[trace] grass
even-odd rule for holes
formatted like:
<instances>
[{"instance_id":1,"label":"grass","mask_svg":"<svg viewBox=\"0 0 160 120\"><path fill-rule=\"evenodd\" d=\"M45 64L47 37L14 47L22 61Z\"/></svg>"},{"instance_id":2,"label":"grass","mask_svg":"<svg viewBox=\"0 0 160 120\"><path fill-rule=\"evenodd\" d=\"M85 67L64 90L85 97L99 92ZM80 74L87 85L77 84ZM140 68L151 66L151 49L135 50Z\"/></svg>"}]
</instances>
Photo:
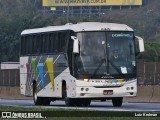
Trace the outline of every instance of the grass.
<instances>
[{"instance_id":1,"label":"grass","mask_svg":"<svg viewBox=\"0 0 160 120\"><path fill-rule=\"evenodd\" d=\"M42 116L46 116L48 120L159 120L159 117L136 117L134 116L135 112L112 112L96 111L82 110L74 109L76 110L57 108L44 108L40 107L36 108L25 107L9 106L0 106L0 112L5 112L3 111L12 112L23 113L27 112L32 113L38 113L38 112L42 113ZM102 118L101 116L102 114ZM56 117L53 117L54 116Z\"/></svg>"},{"instance_id":2,"label":"grass","mask_svg":"<svg viewBox=\"0 0 160 120\"><path fill-rule=\"evenodd\" d=\"M0 106L0 111L37 111L41 112L42 111L61 111L65 109L57 108L58 109L54 108L56 109L48 108L44 108L40 107L36 108L30 107L25 107L11 106Z\"/></svg>"}]
</instances>

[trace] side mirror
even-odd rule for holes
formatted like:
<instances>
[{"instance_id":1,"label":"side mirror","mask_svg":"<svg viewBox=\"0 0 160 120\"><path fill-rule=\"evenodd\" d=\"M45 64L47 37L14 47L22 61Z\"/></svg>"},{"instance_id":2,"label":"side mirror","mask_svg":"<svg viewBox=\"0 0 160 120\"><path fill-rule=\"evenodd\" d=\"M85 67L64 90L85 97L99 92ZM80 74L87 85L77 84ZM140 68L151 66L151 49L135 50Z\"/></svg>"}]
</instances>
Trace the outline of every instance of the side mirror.
<instances>
[{"instance_id":1,"label":"side mirror","mask_svg":"<svg viewBox=\"0 0 160 120\"><path fill-rule=\"evenodd\" d=\"M139 53L144 52L144 41L141 37L137 36L135 36L136 48L136 53Z\"/></svg>"},{"instance_id":2,"label":"side mirror","mask_svg":"<svg viewBox=\"0 0 160 120\"><path fill-rule=\"evenodd\" d=\"M73 41L73 53L75 53L79 54L80 50L79 49L79 41L77 37L73 36L71 36L71 38Z\"/></svg>"}]
</instances>

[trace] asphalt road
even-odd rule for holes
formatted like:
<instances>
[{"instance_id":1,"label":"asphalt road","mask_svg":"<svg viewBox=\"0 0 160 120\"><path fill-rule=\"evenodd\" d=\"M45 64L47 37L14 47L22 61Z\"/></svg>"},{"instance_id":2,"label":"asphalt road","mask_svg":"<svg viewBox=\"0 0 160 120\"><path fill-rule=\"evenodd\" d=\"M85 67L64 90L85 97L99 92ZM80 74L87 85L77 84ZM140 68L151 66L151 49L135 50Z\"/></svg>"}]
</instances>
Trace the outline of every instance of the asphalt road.
<instances>
[{"instance_id":1,"label":"asphalt road","mask_svg":"<svg viewBox=\"0 0 160 120\"><path fill-rule=\"evenodd\" d=\"M67 108L72 109L85 109L89 110L106 111L123 111L140 112L153 112L160 113L160 103L126 103L128 102L123 103L122 107L113 107L111 102L91 102L91 105L88 107L69 107L65 106L65 105L64 101L59 101L51 102L51 105L49 106L35 106L33 102L33 100L14 100L0 99L0 105L7 106L5 105L10 106L15 106L28 107L32 107L39 108L37 107L46 108L60 108L69 109Z\"/></svg>"}]
</instances>

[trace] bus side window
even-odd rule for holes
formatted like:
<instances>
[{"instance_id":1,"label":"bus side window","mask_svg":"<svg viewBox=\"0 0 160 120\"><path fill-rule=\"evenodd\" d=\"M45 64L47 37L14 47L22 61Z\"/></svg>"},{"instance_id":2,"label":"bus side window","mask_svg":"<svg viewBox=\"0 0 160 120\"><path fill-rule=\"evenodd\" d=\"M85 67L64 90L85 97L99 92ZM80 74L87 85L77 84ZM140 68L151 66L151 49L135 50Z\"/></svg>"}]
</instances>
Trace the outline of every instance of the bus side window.
<instances>
[{"instance_id":1,"label":"bus side window","mask_svg":"<svg viewBox=\"0 0 160 120\"><path fill-rule=\"evenodd\" d=\"M24 46L25 52L24 54L26 55L27 53L27 36L25 36Z\"/></svg>"},{"instance_id":2,"label":"bus side window","mask_svg":"<svg viewBox=\"0 0 160 120\"><path fill-rule=\"evenodd\" d=\"M30 50L29 52L30 39L29 40L30 36L27 36L26 39L26 54L29 54Z\"/></svg>"},{"instance_id":3,"label":"bus side window","mask_svg":"<svg viewBox=\"0 0 160 120\"><path fill-rule=\"evenodd\" d=\"M50 53L53 53L57 51L57 46L58 48L57 44L58 40L57 38L57 34L54 32L55 33L51 33L49 36L49 40L50 42L49 41L50 45L49 48L50 46Z\"/></svg>"},{"instance_id":4,"label":"bus side window","mask_svg":"<svg viewBox=\"0 0 160 120\"><path fill-rule=\"evenodd\" d=\"M44 46L43 44L44 48L44 53L50 53L49 50L49 34L47 33L45 34L44 35Z\"/></svg>"},{"instance_id":5,"label":"bus side window","mask_svg":"<svg viewBox=\"0 0 160 120\"><path fill-rule=\"evenodd\" d=\"M23 36L21 38L21 55L25 55L26 53L26 45L25 47L26 43L26 38L27 37Z\"/></svg>"},{"instance_id":6,"label":"bus side window","mask_svg":"<svg viewBox=\"0 0 160 120\"><path fill-rule=\"evenodd\" d=\"M65 37L64 35L63 37L63 32L60 32L58 35L58 40L59 38L58 45L58 52L62 52L62 44L63 40Z\"/></svg>"},{"instance_id":7,"label":"bus side window","mask_svg":"<svg viewBox=\"0 0 160 120\"><path fill-rule=\"evenodd\" d=\"M40 54L40 49L41 51L40 46L41 48L41 42L40 44L41 40L40 41L41 37L38 33L38 35L36 35L36 43L37 49L36 50L36 54Z\"/></svg>"},{"instance_id":8,"label":"bus side window","mask_svg":"<svg viewBox=\"0 0 160 120\"><path fill-rule=\"evenodd\" d=\"M39 54L40 52L39 39L39 35L36 35L35 37L35 41L36 45L35 43L36 49L35 50L35 54Z\"/></svg>"},{"instance_id":9,"label":"bus side window","mask_svg":"<svg viewBox=\"0 0 160 120\"><path fill-rule=\"evenodd\" d=\"M40 54L43 54L44 53L43 44L44 35L42 34L40 37Z\"/></svg>"},{"instance_id":10,"label":"bus side window","mask_svg":"<svg viewBox=\"0 0 160 120\"><path fill-rule=\"evenodd\" d=\"M69 35L70 33L67 31L66 31L62 34L65 34L62 36L65 36L62 43L63 43L63 49L62 47L63 52L67 52L67 49L68 45L67 45L69 38L70 40Z\"/></svg>"},{"instance_id":11,"label":"bus side window","mask_svg":"<svg viewBox=\"0 0 160 120\"><path fill-rule=\"evenodd\" d=\"M37 37L38 36L34 35L32 41L32 54L37 54Z\"/></svg>"},{"instance_id":12,"label":"bus side window","mask_svg":"<svg viewBox=\"0 0 160 120\"><path fill-rule=\"evenodd\" d=\"M33 46L32 48L33 42L33 36L29 36L29 43L28 47L29 53L27 54L33 54L32 52L33 50Z\"/></svg>"},{"instance_id":13,"label":"bus side window","mask_svg":"<svg viewBox=\"0 0 160 120\"><path fill-rule=\"evenodd\" d=\"M54 41L53 36L55 34L52 33L50 34L49 35L49 45L50 43L49 49L50 53L53 53L54 51L54 43L53 45Z\"/></svg>"},{"instance_id":14,"label":"bus side window","mask_svg":"<svg viewBox=\"0 0 160 120\"><path fill-rule=\"evenodd\" d=\"M67 51L66 46L67 39L69 38L69 34L68 36L69 32L65 31L61 32L59 34L59 39L58 44L59 52L66 52Z\"/></svg>"},{"instance_id":15,"label":"bus side window","mask_svg":"<svg viewBox=\"0 0 160 120\"><path fill-rule=\"evenodd\" d=\"M54 35L54 44L53 42L54 46L53 50L54 48L54 52L58 52L58 41L59 41L58 37L58 33L57 31Z\"/></svg>"},{"instance_id":16,"label":"bus side window","mask_svg":"<svg viewBox=\"0 0 160 120\"><path fill-rule=\"evenodd\" d=\"M42 51L43 49L42 53L46 53L46 35L44 33L42 39L43 39L42 42Z\"/></svg>"},{"instance_id":17,"label":"bus side window","mask_svg":"<svg viewBox=\"0 0 160 120\"><path fill-rule=\"evenodd\" d=\"M46 34L45 37L46 45L45 50L46 48L45 52L47 53L50 53L50 43L49 34Z\"/></svg>"}]
</instances>

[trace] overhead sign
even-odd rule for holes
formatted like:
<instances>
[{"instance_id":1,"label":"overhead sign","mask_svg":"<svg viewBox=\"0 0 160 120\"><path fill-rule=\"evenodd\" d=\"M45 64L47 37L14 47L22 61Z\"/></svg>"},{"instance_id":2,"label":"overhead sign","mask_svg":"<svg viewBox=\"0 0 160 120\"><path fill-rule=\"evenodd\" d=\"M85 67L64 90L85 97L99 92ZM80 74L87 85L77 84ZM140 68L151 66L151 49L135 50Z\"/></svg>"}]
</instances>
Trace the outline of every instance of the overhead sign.
<instances>
[{"instance_id":1,"label":"overhead sign","mask_svg":"<svg viewBox=\"0 0 160 120\"><path fill-rule=\"evenodd\" d=\"M43 6L114 6L118 5L116 6L131 5L142 5L142 0L43 0Z\"/></svg>"}]
</instances>

